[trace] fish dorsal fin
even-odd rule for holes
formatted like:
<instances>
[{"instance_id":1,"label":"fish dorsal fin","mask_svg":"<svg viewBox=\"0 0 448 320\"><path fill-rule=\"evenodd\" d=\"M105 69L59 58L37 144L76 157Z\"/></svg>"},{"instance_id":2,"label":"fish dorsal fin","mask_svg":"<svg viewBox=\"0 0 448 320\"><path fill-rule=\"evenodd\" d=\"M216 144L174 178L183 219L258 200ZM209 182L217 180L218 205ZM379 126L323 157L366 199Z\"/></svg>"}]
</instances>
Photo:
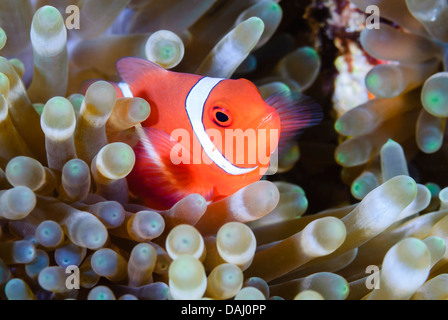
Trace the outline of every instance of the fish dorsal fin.
<instances>
[{"instance_id":1,"label":"fish dorsal fin","mask_svg":"<svg viewBox=\"0 0 448 320\"><path fill-rule=\"evenodd\" d=\"M304 129L319 124L323 117L322 109L319 104L309 97L299 92L295 92L287 90L283 91L280 91L273 94L265 100L265 102L275 108L280 117L281 129L279 144L279 152L281 153L288 145L292 140L297 138Z\"/></svg>"},{"instance_id":2,"label":"fish dorsal fin","mask_svg":"<svg viewBox=\"0 0 448 320\"><path fill-rule=\"evenodd\" d=\"M167 70L157 64L145 59L133 57L125 57L117 60L116 67L118 72L122 80L131 85L137 81L149 75L162 72L168 72Z\"/></svg>"}]
</instances>

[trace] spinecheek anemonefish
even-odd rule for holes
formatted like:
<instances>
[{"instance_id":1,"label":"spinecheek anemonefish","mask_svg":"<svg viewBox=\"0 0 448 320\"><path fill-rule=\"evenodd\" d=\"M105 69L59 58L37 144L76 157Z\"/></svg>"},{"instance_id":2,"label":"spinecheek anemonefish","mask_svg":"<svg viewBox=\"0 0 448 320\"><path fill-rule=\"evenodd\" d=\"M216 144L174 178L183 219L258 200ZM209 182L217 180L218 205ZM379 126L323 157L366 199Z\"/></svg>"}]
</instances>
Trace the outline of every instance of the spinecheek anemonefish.
<instances>
[{"instance_id":1,"label":"spinecheek anemonefish","mask_svg":"<svg viewBox=\"0 0 448 320\"><path fill-rule=\"evenodd\" d=\"M322 115L320 107L303 96L297 100L289 91L275 94L264 101L255 85L247 79L223 79L169 71L147 60L129 57L117 61L117 69L122 81L114 84L118 97L138 97L148 100L152 112L140 129L139 142L134 148L137 160L128 178L128 183L131 193L141 199L144 204L155 209L167 209L184 197L193 193L201 194L207 201L216 201L232 194L243 187L260 179L269 167L269 158L277 148L285 145L303 129L320 122Z\"/></svg>"}]
</instances>

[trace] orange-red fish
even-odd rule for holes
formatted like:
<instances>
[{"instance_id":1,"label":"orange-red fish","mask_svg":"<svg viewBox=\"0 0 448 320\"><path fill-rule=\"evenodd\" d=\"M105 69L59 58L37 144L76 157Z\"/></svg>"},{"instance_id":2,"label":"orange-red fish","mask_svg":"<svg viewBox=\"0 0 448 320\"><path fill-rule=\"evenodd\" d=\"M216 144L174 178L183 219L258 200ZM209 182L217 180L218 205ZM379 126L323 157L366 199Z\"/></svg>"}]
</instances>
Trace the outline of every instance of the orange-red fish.
<instances>
[{"instance_id":1,"label":"orange-red fish","mask_svg":"<svg viewBox=\"0 0 448 320\"><path fill-rule=\"evenodd\" d=\"M136 160L134 168L127 178L132 193L142 199L145 204L156 209L164 209L170 207L179 200L189 194L196 193L201 194L207 201L214 201L230 195L243 187L260 179L268 168L270 158L279 144L280 147L304 128L318 123L322 116L320 108L315 104L296 98L289 92L274 95L264 101L255 85L246 79L235 80L206 77L169 71L149 61L136 58L122 58L117 63L117 70L123 82L115 84L118 97L141 97L148 101L151 107L151 113L148 119L142 123L139 142L135 148Z\"/></svg>"}]
</instances>

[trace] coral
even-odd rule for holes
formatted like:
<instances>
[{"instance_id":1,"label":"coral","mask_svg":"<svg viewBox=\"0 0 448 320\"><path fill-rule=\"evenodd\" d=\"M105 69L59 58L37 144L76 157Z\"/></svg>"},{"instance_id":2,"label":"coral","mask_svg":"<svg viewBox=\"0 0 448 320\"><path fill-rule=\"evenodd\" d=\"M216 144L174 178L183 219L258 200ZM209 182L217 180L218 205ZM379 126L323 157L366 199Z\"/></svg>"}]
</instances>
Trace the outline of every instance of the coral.
<instances>
[{"instance_id":1,"label":"coral","mask_svg":"<svg viewBox=\"0 0 448 320\"><path fill-rule=\"evenodd\" d=\"M445 299L447 295L448 189L442 178L428 180L415 155L443 152L446 115L446 49L445 2L402 0L305 1L169 0L165 1L105 0L5 0L0 3L0 215L0 299L21 300L66 299L113 300L226 299L242 300ZM323 105L325 120L289 144L278 155L278 171L210 204L200 194L190 194L164 211L148 207L129 191L127 177L136 162L134 151L141 123L152 116L151 102L140 98L117 98L115 61L125 55L148 59L167 69L215 77L233 78L244 77L254 82L264 100L276 92L301 92L314 97ZM379 29L363 28L364 11L370 3L379 6L382 18Z\"/></svg>"}]
</instances>

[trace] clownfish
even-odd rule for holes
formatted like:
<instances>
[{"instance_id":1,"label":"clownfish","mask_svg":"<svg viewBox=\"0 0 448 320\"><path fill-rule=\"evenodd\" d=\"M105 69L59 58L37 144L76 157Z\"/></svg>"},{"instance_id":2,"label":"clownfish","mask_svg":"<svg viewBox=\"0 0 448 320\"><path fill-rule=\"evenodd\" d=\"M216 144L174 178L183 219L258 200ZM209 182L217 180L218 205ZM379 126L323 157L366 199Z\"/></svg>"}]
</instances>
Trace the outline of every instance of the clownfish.
<instances>
[{"instance_id":1,"label":"clownfish","mask_svg":"<svg viewBox=\"0 0 448 320\"><path fill-rule=\"evenodd\" d=\"M147 100L151 108L150 116L141 125L138 144L134 147L136 162L133 169L127 178L130 192L149 207L156 209L167 209L186 196L193 193L201 194L208 202L216 201L230 195L245 186L259 180L268 170L271 155L304 128L318 124L323 116L319 106L303 97L298 99L289 92L280 93L263 100L256 86L247 79L222 79L169 71L147 60L130 57L119 59L116 65L118 73L122 81L114 84L118 97L139 97Z\"/></svg>"}]
</instances>

